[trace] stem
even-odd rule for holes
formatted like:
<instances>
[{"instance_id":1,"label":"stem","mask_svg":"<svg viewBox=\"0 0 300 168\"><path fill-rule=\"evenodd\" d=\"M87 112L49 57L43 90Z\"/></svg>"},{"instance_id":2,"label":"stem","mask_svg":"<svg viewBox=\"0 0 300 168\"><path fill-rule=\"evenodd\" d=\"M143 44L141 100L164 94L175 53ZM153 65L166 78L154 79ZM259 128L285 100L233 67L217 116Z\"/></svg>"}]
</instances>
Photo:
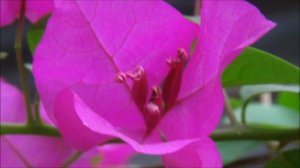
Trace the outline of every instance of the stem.
<instances>
[{"instance_id":1,"label":"stem","mask_svg":"<svg viewBox=\"0 0 300 168\"><path fill-rule=\"evenodd\" d=\"M246 114L246 109L248 105L252 100L252 98L247 99L243 104L242 107L241 111L242 109L241 114L241 121L243 126L247 127Z\"/></svg>"},{"instance_id":2,"label":"stem","mask_svg":"<svg viewBox=\"0 0 300 168\"><path fill-rule=\"evenodd\" d=\"M300 138L299 132L300 130L299 128L289 129L265 129L259 128L261 129L245 128L240 128L237 132L236 129L218 129L213 132L210 137L214 140L217 141L241 140L262 140L266 141L273 140L283 141L290 140L299 140Z\"/></svg>"},{"instance_id":3,"label":"stem","mask_svg":"<svg viewBox=\"0 0 300 168\"><path fill-rule=\"evenodd\" d=\"M239 124L236 118L232 108L230 104L229 97L225 89L223 89L223 93L225 101L225 111L229 119L232 126L237 127Z\"/></svg>"},{"instance_id":4,"label":"stem","mask_svg":"<svg viewBox=\"0 0 300 168\"><path fill-rule=\"evenodd\" d=\"M67 168L68 167L75 161L79 158L80 158L80 157L83 153L79 151L75 153L71 156L71 157L66 160L66 163L65 161L61 167L62 168Z\"/></svg>"},{"instance_id":5,"label":"stem","mask_svg":"<svg viewBox=\"0 0 300 168\"><path fill-rule=\"evenodd\" d=\"M2 125L1 123L0 128L0 135L17 134L21 134L36 135L40 135L51 136L60 137L60 134L57 129L51 126L39 124L23 125Z\"/></svg>"},{"instance_id":6,"label":"stem","mask_svg":"<svg viewBox=\"0 0 300 168\"><path fill-rule=\"evenodd\" d=\"M20 18L18 19L18 23L16 32L15 45L14 44L16 55L17 63L20 79L21 87L23 91L26 105L27 119L28 124L34 123L33 122L33 116L31 112L30 98L30 94L28 85L27 81L26 72L22 55L22 37L24 30L25 17L24 17L26 5L25 0L22 0L21 3Z\"/></svg>"},{"instance_id":7,"label":"stem","mask_svg":"<svg viewBox=\"0 0 300 168\"><path fill-rule=\"evenodd\" d=\"M299 132L300 130L299 128L291 129L267 129L239 128L238 132L235 128L227 128L225 129L218 129L213 132L210 137L214 140L217 141L243 140L260 140L269 141L269 140L286 141L299 140L300 138ZM30 126L26 125L2 125L1 123L0 128L0 135L15 134L21 134L42 135L60 137L60 135L57 129L53 127L45 125L39 124L35 124ZM110 143L119 143L123 141L118 139L113 139L107 142Z\"/></svg>"},{"instance_id":8,"label":"stem","mask_svg":"<svg viewBox=\"0 0 300 168\"><path fill-rule=\"evenodd\" d=\"M40 118L39 104L40 106L39 102L39 98L38 93L35 93L34 98L34 110L35 122L38 123L42 123L41 116Z\"/></svg>"}]
</instances>

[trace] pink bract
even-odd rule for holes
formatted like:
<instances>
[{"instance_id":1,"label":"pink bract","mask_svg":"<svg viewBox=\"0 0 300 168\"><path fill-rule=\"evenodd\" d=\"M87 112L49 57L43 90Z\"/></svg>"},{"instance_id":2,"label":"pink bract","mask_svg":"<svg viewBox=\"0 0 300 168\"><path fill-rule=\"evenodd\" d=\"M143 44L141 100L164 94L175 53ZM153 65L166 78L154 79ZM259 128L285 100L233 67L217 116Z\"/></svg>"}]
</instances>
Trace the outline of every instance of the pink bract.
<instances>
[{"instance_id":1,"label":"pink bract","mask_svg":"<svg viewBox=\"0 0 300 168\"><path fill-rule=\"evenodd\" d=\"M245 1L208 1L203 1L201 12L201 27L188 21L178 12L166 3L159 1L56 1L56 9L48 23L45 34L36 51L34 59L34 74L37 86L47 112L66 140L73 145L81 149L87 149L112 137L118 137L130 144L133 148L139 152L150 154L163 154L163 158L166 165L185 165L189 163L178 162L178 158L190 153L193 157L189 160L197 166L213 165L218 167L222 164L215 145L208 139L209 134L215 129L220 120L223 109L223 98L221 82L221 74L225 67L245 48L253 43L272 28L274 24L266 19L255 7ZM197 43L194 53L189 52L193 39L197 39ZM156 121L149 124L146 112ZM157 112L163 112L162 118L157 119ZM209 149L208 156L203 155L205 149ZM161 98L166 105L164 107ZM207 158L211 159L210 163Z\"/></svg>"},{"instance_id":2,"label":"pink bract","mask_svg":"<svg viewBox=\"0 0 300 168\"><path fill-rule=\"evenodd\" d=\"M0 141L1 145L1 167L25 167L29 165L36 167L40 167L51 166L57 167L62 164L64 160L70 156L74 150L63 142L62 140L58 138L38 136L20 135L6 135L1 137ZM24 100L22 93L16 88L8 83L2 78L0 82L1 86L1 103L1 124L6 123L25 123L26 119L26 116Z\"/></svg>"},{"instance_id":3,"label":"pink bract","mask_svg":"<svg viewBox=\"0 0 300 168\"><path fill-rule=\"evenodd\" d=\"M39 1L41 0L26 0L25 16L33 23L37 22L40 19L44 16L48 14L52 11L54 6L53 1L54 0ZM2 27L10 24L16 20L20 15L21 1L23 0L1 0L0 3L1 10L0 17L0 27Z\"/></svg>"},{"instance_id":4,"label":"pink bract","mask_svg":"<svg viewBox=\"0 0 300 168\"><path fill-rule=\"evenodd\" d=\"M88 151L88 152L84 153L84 156L81 156L75 163L71 165L72 168L81 167L110 167L117 168L128 167L130 159L134 157L133 156L137 154L128 144L107 144L109 145L104 145L100 147L98 147Z\"/></svg>"},{"instance_id":5,"label":"pink bract","mask_svg":"<svg viewBox=\"0 0 300 168\"><path fill-rule=\"evenodd\" d=\"M164 150L172 151L174 147L180 149L179 143L184 145L194 140L183 140L162 144L160 139L157 139L155 135L142 145L142 141L146 128L142 117L131 97L130 82L128 85L116 82L115 78L118 72L135 69L137 65L141 65L147 73L149 88L161 81L168 72L167 59L177 54L177 48L182 47L188 51L191 44L198 31L198 25L189 22L178 12L167 4L161 1L56 1L56 9L48 22L47 28L41 43L36 50L34 65L34 72L36 83L46 110L52 120L56 124L67 141L81 149L85 149L105 141L112 136L119 136L119 132L137 145L139 149L143 151L143 146L149 144L147 153L151 153L153 143L170 146ZM93 112L99 118L103 118L104 122L99 123L94 119L90 120L100 125L104 124L107 126L111 124L111 132L107 132L103 135L97 134L90 128L89 123L83 122L79 117L79 109L84 111L88 110ZM157 147L155 153L164 153L159 151L165 148Z\"/></svg>"},{"instance_id":6,"label":"pink bract","mask_svg":"<svg viewBox=\"0 0 300 168\"><path fill-rule=\"evenodd\" d=\"M70 157L77 151L58 138L44 136L24 135L6 135L1 137L0 141L1 149L0 158L1 162L0 167L59 167ZM107 166L116 166L127 165L130 158L137 153L127 144L113 144L91 149L83 154L78 160L71 164L71 167L84 167ZM26 116L24 100L21 92L15 87L9 84L2 78L0 80L1 89L0 93L1 97L1 124L8 123L12 124L21 123L25 123ZM43 118L46 117L42 115Z\"/></svg>"}]
</instances>

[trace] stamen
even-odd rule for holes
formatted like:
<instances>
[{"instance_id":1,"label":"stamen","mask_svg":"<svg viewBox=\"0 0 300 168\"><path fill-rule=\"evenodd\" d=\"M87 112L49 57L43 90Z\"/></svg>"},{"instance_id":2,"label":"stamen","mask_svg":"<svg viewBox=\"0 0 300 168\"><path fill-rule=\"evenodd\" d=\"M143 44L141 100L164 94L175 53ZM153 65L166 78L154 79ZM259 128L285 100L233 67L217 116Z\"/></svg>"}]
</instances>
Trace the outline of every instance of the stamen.
<instances>
[{"instance_id":1,"label":"stamen","mask_svg":"<svg viewBox=\"0 0 300 168\"><path fill-rule=\"evenodd\" d=\"M140 66L138 66L134 71L130 72L128 72L126 73L127 77L128 77L135 81L140 80L141 80L141 79L144 75L144 69Z\"/></svg>"},{"instance_id":2,"label":"stamen","mask_svg":"<svg viewBox=\"0 0 300 168\"><path fill-rule=\"evenodd\" d=\"M177 58L169 60L167 60L167 62L170 66L170 70L164 82L163 87L163 99L165 103L165 108L164 112L165 112L174 104L179 93L179 92L181 85L181 81L184 68L186 62L188 57L186 52L184 49L180 48L178 51Z\"/></svg>"},{"instance_id":3,"label":"stamen","mask_svg":"<svg viewBox=\"0 0 300 168\"><path fill-rule=\"evenodd\" d=\"M122 72L121 72L116 75L115 80L120 83L124 82L126 79L126 74Z\"/></svg>"},{"instance_id":4,"label":"stamen","mask_svg":"<svg viewBox=\"0 0 300 168\"><path fill-rule=\"evenodd\" d=\"M187 54L185 50L186 49L180 48L178 50L178 57L180 60L181 61L186 61L188 57L187 58Z\"/></svg>"},{"instance_id":5,"label":"stamen","mask_svg":"<svg viewBox=\"0 0 300 168\"><path fill-rule=\"evenodd\" d=\"M129 78L133 80L132 93L133 98L140 111L144 111L144 107L147 101L148 91L148 84L146 75L144 70L143 67L139 66L135 69L136 70L125 72L121 72L116 75L115 80L120 83L125 81L128 77Z\"/></svg>"},{"instance_id":6,"label":"stamen","mask_svg":"<svg viewBox=\"0 0 300 168\"><path fill-rule=\"evenodd\" d=\"M144 109L144 107L147 101L148 91L148 83L146 75L143 68L140 66L138 66L136 70L134 72L130 73L129 73L126 75L134 81L132 89L132 95L135 102L138 107L139 107L140 111L143 111Z\"/></svg>"},{"instance_id":7,"label":"stamen","mask_svg":"<svg viewBox=\"0 0 300 168\"><path fill-rule=\"evenodd\" d=\"M174 67L178 66L178 64L181 64L186 62L188 57L186 52L185 49L181 48L178 49L177 58L169 59L168 58L167 63L171 68Z\"/></svg>"}]
</instances>

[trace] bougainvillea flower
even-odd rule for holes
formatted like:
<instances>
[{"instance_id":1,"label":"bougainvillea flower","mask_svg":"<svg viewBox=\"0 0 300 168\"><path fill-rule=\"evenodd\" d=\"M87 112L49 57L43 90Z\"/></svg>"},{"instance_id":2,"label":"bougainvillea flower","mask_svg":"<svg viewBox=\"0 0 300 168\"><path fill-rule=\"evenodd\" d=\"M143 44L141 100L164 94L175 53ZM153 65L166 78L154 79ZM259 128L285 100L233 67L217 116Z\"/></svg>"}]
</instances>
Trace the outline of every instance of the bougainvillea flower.
<instances>
[{"instance_id":1,"label":"bougainvillea flower","mask_svg":"<svg viewBox=\"0 0 300 168\"><path fill-rule=\"evenodd\" d=\"M44 136L22 135L2 135L0 141L1 152L0 157L0 167L59 167L70 157L77 151L65 143L62 139L58 138ZM115 144L113 145L107 145L91 149L85 153L70 166L73 167L85 167L108 166L113 166L126 165L131 157L137 154L128 144ZM1 100L1 124L6 123L24 123L26 118L25 105L23 95L17 88L7 83L4 79L0 79L1 91L0 90Z\"/></svg>"},{"instance_id":2,"label":"bougainvillea flower","mask_svg":"<svg viewBox=\"0 0 300 168\"><path fill-rule=\"evenodd\" d=\"M56 9L50 19L43 37L34 57L34 75L39 92L45 108L50 117L58 128L67 142L81 149L85 149L103 142L112 136L117 137L124 135L125 139L135 144L135 148L150 153L154 149L155 153L162 153L161 149L168 151L179 149L183 145L189 144L192 140L171 141L164 143L154 135L150 138L143 137L147 129L142 115L132 98L131 85L135 83L127 79L128 84L118 82L116 78L120 72L134 71L138 65L142 66L147 74L148 85L146 94L149 96L153 85L159 85L170 69L165 61L177 53L177 49L181 47L187 50L198 32L198 26L188 21L178 12L166 3L158 1L55 1ZM96 133L79 119L78 110L89 110L102 114L91 120L97 121L99 117L103 118L103 122L97 123L106 130L105 136ZM151 146L152 142L160 144L156 147ZM159 134L158 129L152 133ZM111 130L104 128L110 126ZM163 148L160 146L168 146Z\"/></svg>"},{"instance_id":3,"label":"bougainvillea flower","mask_svg":"<svg viewBox=\"0 0 300 168\"><path fill-rule=\"evenodd\" d=\"M223 70L243 49L251 44L272 28L274 24L266 19L255 7L244 1L204 1L201 14L201 26L189 22L179 13L169 5L161 1L79 1L65 2L57 1L55 11L47 26L45 34L36 51L34 63L34 72L36 83L47 112L66 140L81 149L88 148L103 141L111 136L120 138L128 143L137 151L150 154L162 154L166 166L190 164L194 166L221 166L220 157L214 144L208 137L218 124L223 110L223 98L220 77ZM197 44L194 52L191 57L190 47L194 39L197 39ZM182 159L183 156L193 156L189 158Z\"/></svg>"},{"instance_id":4,"label":"bougainvillea flower","mask_svg":"<svg viewBox=\"0 0 300 168\"><path fill-rule=\"evenodd\" d=\"M48 14L52 11L54 6L53 1L53 0L40 1L40 0L1 0L0 3L0 27L2 27L10 24L16 20L20 15L21 9L21 5L22 1L24 1L26 7L25 10L25 16L33 23L37 22L40 19L44 16Z\"/></svg>"}]
</instances>

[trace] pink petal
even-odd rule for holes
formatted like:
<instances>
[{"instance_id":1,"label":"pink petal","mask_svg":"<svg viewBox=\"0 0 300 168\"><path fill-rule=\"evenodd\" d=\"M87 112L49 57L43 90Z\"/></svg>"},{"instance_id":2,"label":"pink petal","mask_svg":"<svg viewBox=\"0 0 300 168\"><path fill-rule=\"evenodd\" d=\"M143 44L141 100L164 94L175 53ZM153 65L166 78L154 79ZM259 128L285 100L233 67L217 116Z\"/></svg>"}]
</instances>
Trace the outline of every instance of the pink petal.
<instances>
[{"instance_id":1,"label":"pink petal","mask_svg":"<svg viewBox=\"0 0 300 168\"><path fill-rule=\"evenodd\" d=\"M1 167L26 167L26 163L34 167L56 166L56 167L63 163L63 160L66 159L73 150L60 139L51 137L34 136L18 135L9 135L1 136L0 142L1 144ZM1 92L1 103L1 125L3 122L18 123L26 121L26 116L24 100L22 93L15 87L7 83L4 79L0 78Z\"/></svg>"},{"instance_id":2,"label":"pink petal","mask_svg":"<svg viewBox=\"0 0 300 168\"><path fill-rule=\"evenodd\" d=\"M40 101L39 104L39 110L41 117L43 121L44 122L48 124L48 125L55 126L55 125L49 117L45 110L43 103Z\"/></svg>"},{"instance_id":3,"label":"pink petal","mask_svg":"<svg viewBox=\"0 0 300 168\"><path fill-rule=\"evenodd\" d=\"M14 148L12 148L9 142L2 136L0 138L0 156L1 160L0 165L2 167L25 167L24 159L21 159L20 155L18 155L18 152L15 152Z\"/></svg>"},{"instance_id":4,"label":"pink petal","mask_svg":"<svg viewBox=\"0 0 300 168\"><path fill-rule=\"evenodd\" d=\"M45 0L43 1L39 0L27 0L26 3L26 17L33 23L35 23L44 16L48 14L50 14L50 11L51 13L54 7L54 3L53 0Z\"/></svg>"},{"instance_id":5,"label":"pink petal","mask_svg":"<svg viewBox=\"0 0 300 168\"><path fill-rule=\"evenodd\" d=\"M84 153L84 155L82 156L71 165L71 167L75 168L84 167L116 167L118 166L123 167L127 165L130 160L136 153L129 145L125 144L111 144L109 145L105 145L100 147L94 148Z\"/></svg>"},{"instance_id":6,"label":"pink petal","mask_svg":"<svg viewBox=\"0 0 300 168\"><path fill-rule=\"evenodd\" d=\"M0 27L2 27L10 24L14 22L15 19L19 16L20 4L20 0L1 0L0 3Z\"/></svg>"},{"instance_id":7,"label":"pink petal","mask_svg":"<svg viewBox=\"0 0 300 168\"><path fill-rule=\"evenodd\" d=\"M127 165L132 157L137 154L136 152L130 145L126 144L112 144L110 145L105 145L99 148L99 150L103 159L101 162L100 167L118 166L123 167Z\"/></svg>"},{"instance_id":8,"label":"pink petal","mask_svg":"<svg viewBox=\"0 0 300 168\"><path fill-rule=\"evenodd\" d=\"M221 74L226 66L247 47L256 41L275 26L275 24L264 17L257 8L246 1L214 1L204 0L201 10L201 30L198 39L198 44L195 50L195 53L190 62L184 74L184 78L180 95L182 97L188 95L197 90L216 76Z\"/></svg>"},{"instance_id":9,"label":"pink petal","mask_svg":"<svg viewBox=\"0 0 300 168\"><path fill-rule=\"evenodd\" d=\"M165 167L171 167L169 168L177 167L181 167L188 168L186 167L194 168L192 167L203 168L221 168L222 166L222 162L221 157L215 144L212 140L208 139L202 139L195 143L189 145L183 149L173 153L164 155L162 157L163 162Z\"/></svg>"},{"instance_id":10,"label":"pink petal","mask_svg":"<svg viewBox=\"0 0 300 168\"><path fill-rule=\"evenodd\" d=\"M73 94L74 104L76 112L78 116L82 121L86 127L97 133L113 136L120 138L128 143L137 151L142 153L151 154L160 154L173 152L185 146L190 143L195 141L197 139L181 140L176 140L168 142L163 142L159 139L160 140L154 139L145 140L143 139L144 135L144 128L135 127L127 128L123 126L121 127L115 127L107 120L103 118L89 107L87 105L78 95L73 92L68 92ZM135 124L137 122L131 121L127 122ZM131 105L126 108L132 107Z\"/></svg>"},{"instance_id":11,"label":"pink petal","mask_svg":"<svg viewBox=\"0 0 300 168\"><path fill-rule=\"evenodd\" d=\"M72 168L78 168L82 167L80 168L87 167L97 167L99 165L99 161L101 161L101 159L102 159L99 151L98 148L94 148L88 151L84 152L84 154L79 157L74 163L69 166Z\"/></svg>"},{"instance_id":12,"label":"pink petal","mask_svg":"<svg viewBox=\"0 0 300 168\"><path fill-rule=\"evenodd\" d=\"M71 155L74 150L64 143L61 139L57 138L50 137L36 136L12 135L7 136L1 136L1 167L15 167L22 164L22 167L26 167L26 165L31 165L31 167L57 167L63 164L64 161Z\"/></svg>"},{"instance_id":13,"label":"pink petal","mask_svg":"<svg viewBox=\"0 0 300 168\"><path fill-rule=\"evenodd\" d=\"M1 110L0 114L1 114L0 120L1 118L1 123L4 122L25 122L26 116L24 98L22 93L19 89L12 85L8 83L2 78L0 78L0 93L1 97L0 98Z\"/></svg>"},{"instance_id":14,"label":"pink petal","mask_svg":"<svg viewBox=\"0 0 300 168\"><path fill-rule=\"evenodd\" d=\"M222 87L219 79L214 79L198 90L200 91L195 92L187 97L178 100L178 104L166 114L160 123L158 127L164 135L167 140L179 139L183 139L207 137L217 126L219 122L222 115L224 102L223 97Z\"/></svg>"},{"instance_id":15,"label":"pink petal","mask_svg":"<svg viewBox=\"0 0 300 168\"><path fill-rule=\"evenodd\" d=\"M127 84L120 84L115 81L115 77L118 72L131 70L140 65L144 67L150 82L150 88L154 84L159 84L167 72L168 68L166 62L167 58L172 57L176 57L177 48L182 47L187 49L191 42L197 32L197 25L191 23L187 21L174 9L165 3L160 1L56 1L56 5L57 9L49 21L45 34L42 41L38 47L34 59L34 74L37 86L46 110L50 117L58 126L64 137L75 143L84 143L84 141L74 137L85 129L78 129L76 135L70 135L76 125L82 125L71 112L75 110L67 111L60 110L63 108L72 109L71 103L63 98L61 98L62 102L56 100L58 94L63 90L67 88L76 92L88 105L96 115L100 115L111 124L115 127L119 127L123 129L130 129L134 127L144 130L145 125L141 115L131 98L130 90ZM55 109L55 101L59 106Z\"/></svg>"},{"instance_id":16,"label":"pink petal","mask_svg":"<svg viewBox=\"0 0 300 168\"><path fill-rule=\"evenodd\" d=\"M76 114L76 110L74 106L73 96L70 92L66 91L65 91L58 95L56 106L55 114L56 121L56 125L63 137L67 143L72 145L81 150L85 150L89 149L93 146L99 145L109 139L109 137L95 133L85 126L80 120Z\"/></svg>"}]
</instances>

